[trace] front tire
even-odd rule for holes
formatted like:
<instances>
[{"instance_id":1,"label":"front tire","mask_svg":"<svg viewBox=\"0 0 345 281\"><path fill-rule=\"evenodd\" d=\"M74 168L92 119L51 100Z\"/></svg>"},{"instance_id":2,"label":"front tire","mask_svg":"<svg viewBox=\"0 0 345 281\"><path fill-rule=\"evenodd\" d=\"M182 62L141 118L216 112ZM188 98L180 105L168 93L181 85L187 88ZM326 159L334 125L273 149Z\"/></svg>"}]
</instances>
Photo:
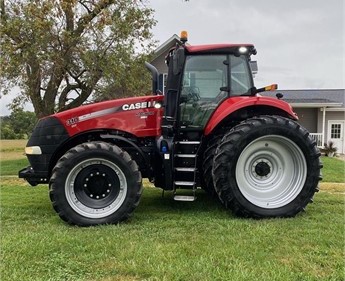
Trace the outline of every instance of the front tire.
<instances>
[{"instance_id":1,"label":"front tire","mask_svg":"<svg viewBox=\"0 0 345 281\"><path fill-rule=\"evenodd\" d=\"M131 215L136 207L138 206L142 191L141 175L135 162L127 153L115 145L103 142L91 142L81 144L71 149L63 156L60 159L53 170L50 185L50 197L55 210L63 220L71 224L82 226L86 226L102 224L112 224L127 220Z\"/></svg>"},{"instance_id":2,"label":"front tire","mask_svg":"<svg viewBox=\"0 0 345 281\"><path fill-rule=\"evenodd\" d=\"M317 189L320 178L320 170L322 166L319 159L320 154L314 141L309 137L309 133L297 123L289 119L278 116L262 116L249 119L235 127L227 134L223 138L217 149L214 159L213 172L214 185L221 201L237 215L247 217L289 217L294 216L305 208L308 203L312 201L313 196Z\"/></svg>"}]
</instances>

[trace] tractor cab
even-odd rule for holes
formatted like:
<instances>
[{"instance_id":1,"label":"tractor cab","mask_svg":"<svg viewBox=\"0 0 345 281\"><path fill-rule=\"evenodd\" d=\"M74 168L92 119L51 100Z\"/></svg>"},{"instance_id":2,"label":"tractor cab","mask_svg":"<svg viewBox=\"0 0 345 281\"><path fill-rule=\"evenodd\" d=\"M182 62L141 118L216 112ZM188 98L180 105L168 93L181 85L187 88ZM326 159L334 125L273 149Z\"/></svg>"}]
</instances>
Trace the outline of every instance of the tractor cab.
<instances>
[{"instance_id":1,"label":"tractor cab","mask_svg":"<svg viewBox=\"0 0 345 281\"><path fill-rule=\"evenodd\" d=\"M177 46L169 52L167 57L168 71L167 89L164 99L164 114L162 122L162 136L159 142L160 150L162 154L165 177L164 183L165 189L172 190L187 188L195 190L200 184L198 173L198 153L204 137L204 130L214 112L227 99L237 96L250 96L256 93L254 87L252 74L250 66L250 56L256 53L255 46L247 44L241 45L228 44L193 46L186 46L187 34L182 31L181 38L182 44ZM195 197L175 195L175 200L194 200Z\"/></svg>"},{"instance_id":2,"label":"tractor cab","mask_svg":"<svg viewBox=\"0 0 345 281\"><path fill-rule=\"evenodd\" d=\"M254 46L247 44L240 45L236 44L227 44L192 46L188 46L184 43L187 42L186 33L182 33L181 38L182 44L170 51L167 57L167 61L169 69L167 84L167 92L165 96L165 125L170 124L176 129L180 127L185 128L196 128L203 129L214 111L225 99L235 96L250 96L255 93L252 74L250 66L250 56L257 53Z\"/></svg>"}]
</instances>

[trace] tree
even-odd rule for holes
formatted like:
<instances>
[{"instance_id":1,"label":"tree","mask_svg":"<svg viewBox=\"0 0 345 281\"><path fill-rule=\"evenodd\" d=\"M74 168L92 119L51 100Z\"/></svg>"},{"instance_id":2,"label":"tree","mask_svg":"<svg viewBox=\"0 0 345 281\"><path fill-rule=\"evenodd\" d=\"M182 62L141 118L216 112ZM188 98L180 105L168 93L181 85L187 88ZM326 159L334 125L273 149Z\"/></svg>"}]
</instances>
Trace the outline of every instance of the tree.
<instances>
[{"instance_id":1,"label":"tree","mask_svg":"<svg viewBox=\"0 0 345 281\"><path fill-rule=\"evenodd\" d=\"M0 116L0 139L18 139L18 136L16 135L11 127L10 122L9 116Z\"/></svg>"},{"instance_id":2,"label":"tree","mask_svg":"<svg viewBox=\"0 0 345 281\"><path fill-rule=\"evenodd\" d=\"M37 122L37 117L36 119L35 113L29 111L25 111L21 109L16 110L11 112L10 116L0 117L1 128L0 133L1 131L1 139L22 139L27 138L32 134L33 129Z\"/></svg>"},{"instance_id":3,"label":"tree","mask_svg":"<svg viewBox=\"0 0 345 281\"><path fill-rule=\"evenodd\" d=\"M133 74L145 72L142 63L153 48L151 29L155 22L153 18L153 10L147 7L144 0L131 1L121 0L0 0L1 16L1 43L0 64L2 68L2 77L0 82L2 87L2 94L6 94L11 87L19 85L22 90L21 94L14 101L14 108L26 101L32 102L36 116L41 117L60 111L75 107L84 103L94 95L99 100L112 93L120 92L124 96L123 89L129 90L129 95L141 88L144 93L148 88L149 82L141 79L133 79L133 83L129 85L125 80Z\"/></svg>"},{"instance_id":4,"label":"tree","mask_svg":"<svg viewBox=\"0 0 345 281\"><path fill-rule=\"evenodd\" d=\"M11 127L7 124L3 124L2 122L1 126L0 135L0 139L6 139L4 140L15 139L20 139L13 131Z\"/></svg>"},{"instance_id":5,"label":"tree","mask_svg":"<svg viewBox=\"0 0 345 281\"><path fill-rule=\"evenodd\" d=\"M32 132L37 122L37 117L36 119L35 113L29 111L25 111L21 109L18 109L13 111L9 117L9 123L11 127L15 134L16 134L20 137L18 138L26 138L31 135Z\"/></svg>"}]
</instances>

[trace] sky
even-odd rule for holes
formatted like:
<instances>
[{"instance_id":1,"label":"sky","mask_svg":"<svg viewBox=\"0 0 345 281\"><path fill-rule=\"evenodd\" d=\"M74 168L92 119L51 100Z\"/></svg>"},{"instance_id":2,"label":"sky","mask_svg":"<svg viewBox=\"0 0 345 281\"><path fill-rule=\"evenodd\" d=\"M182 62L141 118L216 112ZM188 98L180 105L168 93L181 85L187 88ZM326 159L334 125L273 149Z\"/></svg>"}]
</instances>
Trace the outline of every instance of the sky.
<instances>
[{"instance_id":1,"label":"sky","mask_svg":"<svg viewBox=\"0 0 345 281\"><path fill-rule=\"evenodd\" d=\"M148 0L147 5L155 10L156 25L153 29L154 38L159 44L164 42L174 34L179 34L183 30L188 30L190 45L221 43L250 43L255 45L258 53L253 59L258 61L259 71L254 80L257 87L277 83L280 89L334 89L345 88L345 0L339 0L199 0L190 0L186 2L182 0ZM4 96L0 102L0 116L9 114L6 104L10 103L13 96ZM28 104L26 110L33 110Z\"/></svg>"},{"instance_id":2,"label":"sky","mask_svg":"<svg viewBox=\"0 0 345 281\"><path fill-rule=\"evenodd\" d=\"M190 45L220 43L253 43L259 53L252 59L258 61L259 71L255 79L256 86L260 87L270 84L277 83L280 89L322 89L345 88L345 11L344 0L203 0L190 0L186 2L182 0L150 0L151 6L156 12L157 24L153 30L155 39L162 43L174 34L179 35L181 30L188 30Z\"/></svg>"}]
</instances>

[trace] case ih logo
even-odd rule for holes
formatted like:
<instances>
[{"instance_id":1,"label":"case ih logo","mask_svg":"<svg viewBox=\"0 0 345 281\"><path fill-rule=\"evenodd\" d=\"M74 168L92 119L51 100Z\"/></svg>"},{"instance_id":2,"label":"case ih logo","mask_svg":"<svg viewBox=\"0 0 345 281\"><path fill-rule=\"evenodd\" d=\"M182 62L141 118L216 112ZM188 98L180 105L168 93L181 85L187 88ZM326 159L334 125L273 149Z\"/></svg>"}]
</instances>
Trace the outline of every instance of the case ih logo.
<instances>
[{"instance_id":1,"label":"case ih logo","mask_svg":"<svg viewBox=\"0 0 345 281\"><path fill-rule=\"evenodd\" d=\"M154 107L154 106L156 102L154 101L149 101L147 102L142 102L130 104L125 104L122 106L122 110L126 111L131 110L142 109L146 108L150 108Z\"/></svg>"}]
</instances>

